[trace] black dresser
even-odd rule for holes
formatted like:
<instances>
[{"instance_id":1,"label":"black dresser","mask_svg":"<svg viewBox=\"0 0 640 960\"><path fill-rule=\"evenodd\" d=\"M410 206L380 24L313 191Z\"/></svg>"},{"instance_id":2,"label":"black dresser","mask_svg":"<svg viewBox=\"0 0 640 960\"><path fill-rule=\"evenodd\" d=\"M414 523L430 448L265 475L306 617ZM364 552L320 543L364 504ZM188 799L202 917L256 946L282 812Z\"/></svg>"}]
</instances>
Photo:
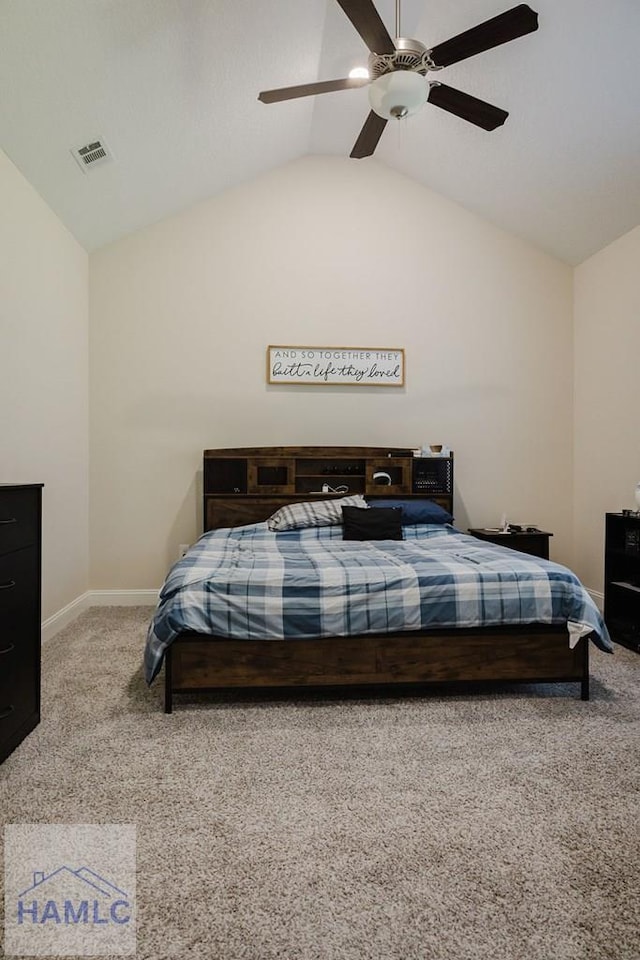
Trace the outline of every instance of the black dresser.
<instances>
[{"instance_id":1,"label":"black dresser","mask_svg":"<svg viewBox=\"0 0 640 960\"><path fill-rule=\"evenodd\" d=\"M40 721L41 586L41 516L42 484L0 485L0 763L12 752Z\"/></svg>"}]
</instances>

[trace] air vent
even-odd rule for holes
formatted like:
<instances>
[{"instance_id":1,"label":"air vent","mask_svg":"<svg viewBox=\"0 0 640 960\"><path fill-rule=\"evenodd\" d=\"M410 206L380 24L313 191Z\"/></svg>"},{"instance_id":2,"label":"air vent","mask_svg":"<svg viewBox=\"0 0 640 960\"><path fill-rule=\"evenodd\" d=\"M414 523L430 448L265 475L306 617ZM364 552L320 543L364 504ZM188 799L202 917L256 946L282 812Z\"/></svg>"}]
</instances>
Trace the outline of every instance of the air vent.
<instances>
[{"instance_id":1,"label":"air vent","mask_svg":"<svg viewBox=\"0 0 640 960\"><path fill-rule=\"evenodd\" d=\"M113 159L113 155L105 143L103 139L97 139L79 148L72 149L72 153L78 164L84 172L109 162Z\"/></svg>"}]
</instances>

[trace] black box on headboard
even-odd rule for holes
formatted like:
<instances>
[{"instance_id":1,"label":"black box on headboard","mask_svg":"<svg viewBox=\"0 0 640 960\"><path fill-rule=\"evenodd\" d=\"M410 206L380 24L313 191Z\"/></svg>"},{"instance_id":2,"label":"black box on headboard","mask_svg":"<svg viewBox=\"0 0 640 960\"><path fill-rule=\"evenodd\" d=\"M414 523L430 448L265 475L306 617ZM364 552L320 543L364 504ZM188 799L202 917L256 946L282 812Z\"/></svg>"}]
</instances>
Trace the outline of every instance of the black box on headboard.
<instances>
[{"instance_id":1,"label":"black box on headboard","mask_svg":"<svg viewBox=\"0 0 640 960\"><path fill-rule=\"evenodd\" d=\"M434 458L414 458L412 468L412 494L420 494L428 497L432 495L453 495L453 480L452 459L448 457Z\"/></svg>"},{"instance_id":2,"label":"black box on headboard","mask_svg":"<svg viewBox=\"0 0 640 960\"><path fill-rule=\"evenodd\" d=\"M222 458L218 459L204 459L204 494L246 494L248 489L247 470L247 460L243 458Z\"/></svg>"}]
</instances>

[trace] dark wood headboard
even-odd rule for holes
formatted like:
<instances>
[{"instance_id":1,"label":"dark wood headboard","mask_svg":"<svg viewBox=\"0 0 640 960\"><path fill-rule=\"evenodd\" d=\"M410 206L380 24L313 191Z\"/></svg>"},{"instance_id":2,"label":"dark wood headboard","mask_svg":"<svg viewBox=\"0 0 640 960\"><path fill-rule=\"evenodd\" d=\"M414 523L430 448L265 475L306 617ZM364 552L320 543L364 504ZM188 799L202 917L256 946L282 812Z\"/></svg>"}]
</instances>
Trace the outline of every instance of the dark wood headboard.
<instances>
[{"instance_id":1,"label":"dark wood headboard","mask_svg":"<svg viewBox=\"0 0 640 960\"><path fill-rule=\"evenodd\" d=\"M265 521L277 509L287 503L360 493L370 498L429 498L453 513L453 455L419 458L412 455L412 449L393 447L329 446L285 446L271 447L232 448L205 450L203 461L204 531ZM382 484L373 476L379 473L387 474L391 482Z\"/></svg>"}]
</instances>

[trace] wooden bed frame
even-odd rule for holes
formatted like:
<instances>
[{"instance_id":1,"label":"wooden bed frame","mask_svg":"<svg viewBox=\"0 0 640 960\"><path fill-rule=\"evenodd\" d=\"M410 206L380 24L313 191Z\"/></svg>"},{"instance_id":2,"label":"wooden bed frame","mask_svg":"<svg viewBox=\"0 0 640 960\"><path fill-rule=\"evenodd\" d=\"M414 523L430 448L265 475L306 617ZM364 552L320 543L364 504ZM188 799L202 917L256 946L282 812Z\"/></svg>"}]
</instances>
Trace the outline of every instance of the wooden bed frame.
<instances>
[{"instance_id":1,"label":"wooden bed frame","mask_svg":"<svg viewBox=\"0 0 640 960\"><path fill-rule=\"evenodd\" d=\"M581 700L589 700L588 638L583 638L571 650L566 626L532 625L517 627L433 630L319 639L245 640L184 633L171 644L165 656L165 713L172 713L174 694L243 689L343 688L370 686L399 689L429 688L464 683L580 683ZM327 498L327 493L315 492L319 479L329 477L333 487L348 479L349 493L412 498L429 496L453 512L453 456L447 457L448 463L416 464L408 451L391 448L347 447L267 447L204 451L204 530L263 521L285 502ZM394 481L382 491L373 482L373 474L385 468ZM432 487L425 491L425 475Z\"/></svg>"}]
</instances>

